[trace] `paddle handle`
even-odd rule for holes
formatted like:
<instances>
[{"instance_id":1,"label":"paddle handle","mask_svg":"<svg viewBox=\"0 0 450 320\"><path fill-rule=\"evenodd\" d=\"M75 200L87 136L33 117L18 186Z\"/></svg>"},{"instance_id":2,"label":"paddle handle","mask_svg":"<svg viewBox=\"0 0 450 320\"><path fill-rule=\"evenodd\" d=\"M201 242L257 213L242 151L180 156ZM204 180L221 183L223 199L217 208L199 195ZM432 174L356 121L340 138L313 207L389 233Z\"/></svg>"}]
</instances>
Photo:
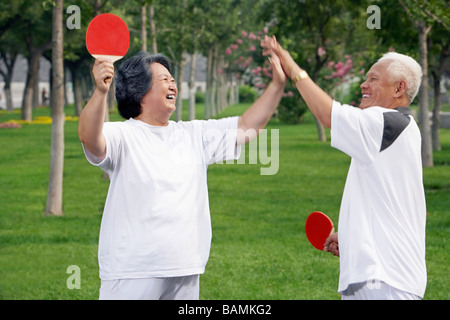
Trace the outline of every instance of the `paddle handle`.
<instances>
[{"instance_id":1,"label":"paddle handle","mask_svg":"<svg viewBox=\"0 0 450 320\"><path fill-rule=\"evenodd\" d=\"M117 62L115 61L119 60L124 57L123 56L119 56L105 55L101 55L93 54L92 56L97 59L102 57L105 58L109 59L112 63ZM104 82L108 84L109 83L112 81L112 78L105 78Z\"/></svg>"}]
</instances>

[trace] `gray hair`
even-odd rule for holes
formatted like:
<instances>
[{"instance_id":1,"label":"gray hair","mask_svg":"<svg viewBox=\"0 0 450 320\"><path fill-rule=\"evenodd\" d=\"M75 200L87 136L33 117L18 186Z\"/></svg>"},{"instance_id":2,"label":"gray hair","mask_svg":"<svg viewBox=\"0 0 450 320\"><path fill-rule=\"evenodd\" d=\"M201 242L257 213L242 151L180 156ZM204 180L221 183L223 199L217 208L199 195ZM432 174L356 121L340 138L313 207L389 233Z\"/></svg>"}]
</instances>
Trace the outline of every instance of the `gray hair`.
<instances>
[{"instance_id":1,"label":"gray hair","mask_svg":"<svg viewBox=\"0 0 450 320\"><path fill-rule=\"evenodd\" d=\"M406 93L411 103L413 101L419 90L421 84L423 72L421 67L417 61L410 57L406 55L393 52L388 52L383 55L378 61L392 60L387 69L387 70L395 82L396 81L405 80L407 84L407 89Z\"/></svg>"},{"instance_id":2,"label":"gray hair","mask_svg":"<svg viewBox=\"0 0 450 320\"><path fill-rule=\"evenodd\" d=\"M150 90L152 83L152 72L150 68L150 64L155 63L160 63L170 71L171 71L171 66L169 61L165 56L158 54L150 54L147 52L140 52L140 53L130 58L121 64L115 76L116 84L116 99L118 103L118 111L121 116L126 119L137 117L142 112L141 107L141 101L143 96Z\"/></svg>"}]
</instances>

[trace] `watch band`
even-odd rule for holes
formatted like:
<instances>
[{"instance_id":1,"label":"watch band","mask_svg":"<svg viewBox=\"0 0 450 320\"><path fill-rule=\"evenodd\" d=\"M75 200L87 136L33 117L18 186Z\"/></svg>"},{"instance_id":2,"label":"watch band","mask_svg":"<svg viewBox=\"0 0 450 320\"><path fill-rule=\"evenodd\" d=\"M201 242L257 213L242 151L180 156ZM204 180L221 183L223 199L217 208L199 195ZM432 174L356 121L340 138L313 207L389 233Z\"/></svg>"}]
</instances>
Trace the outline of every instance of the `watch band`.
<instances>
[{"instance_id":1,"label":"watch band","mask_svg":"<svg viewBox=\"0 0 450 320\"><path fill-rule=\"evenodd\" d=\"M302 80L308 78L308 74L307 73L305 70L301 70L297 75L297 76L292 79L293 83L295 84L300 80Z\"/></svg>"}]
</instances>

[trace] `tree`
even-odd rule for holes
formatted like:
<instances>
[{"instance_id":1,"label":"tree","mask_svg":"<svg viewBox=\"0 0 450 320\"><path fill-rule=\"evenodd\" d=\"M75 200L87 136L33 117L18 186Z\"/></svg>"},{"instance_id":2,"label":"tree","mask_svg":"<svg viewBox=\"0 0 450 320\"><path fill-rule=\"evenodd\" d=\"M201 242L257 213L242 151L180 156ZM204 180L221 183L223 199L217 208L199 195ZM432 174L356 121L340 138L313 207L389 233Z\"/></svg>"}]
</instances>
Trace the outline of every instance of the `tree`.
<instances>
[{"instance_id":1,"label":"tree","mask_svg":"<svg viewBox=\"0 0 450 320\"><path fill-rule=\"evenodd\" d=\"M432 113L432 125L431 129L432 133L432 140L433 150L437 151L441 150L441 146L439 133L440 125L441 97L441 79L444 74L448 59L450 58L450 38L445 36L447 34L442 29L437 32L432 32L430 40L433 42L432 50L431 65L431 75L433 80L434 96L434 105Z\"/></svg>"},{"instance_id":2,"label":"tree","mask_svg":"<svg viewBox=\"0 0 450 320\"><path fill-rule=\"evenodd\" d=\"M143 0L139 0L140 9L140 17L141 23L140 27L141 43L141 50L143 51L147 51L147 5L147 1Z\"/></svg>"},{"instance_id":3,"label":"tree","mask_svg":"<svg viewBox=\"0 0 450 320\"><path fill-rule=\"evenodd\" d=\"M5 85L4 89L5 91L6 104L8 112L13 110L13 105L11 91L11 83L13 74L13 70L18 53L13 47L8 47L0 50L0 60L5 65L4 69L0 67L0 73L4 79Z\"/></svg>"},{"instance_id":4,"label":"tree","mask_svg":"<svg viewBox=\"0 0 450 320\"><path fill-rule=\"evenodd\" d=\"M23 51L23 46L16 40L22 36L17 27L21 21L21 17L20 13L23 11L26 4L24 1L17 1L13 3L4 1L0 2L0 63L3 63L3 68L0 67L0 75L2 76L5 83L5 94L7 110L12 111L13 109L13 105L11 91L11 84L15 62L19 52Z\"/></svg>"},{"instance_id":5,"label":"tree","mask_svg":"<svg viewBox=\"0 0 450 320\"><path fill-rule=\"evenodd\" d=\"M425 167L431 167L434 165L433 158L433 153L431 133L431 126L429 114L428 83L428 46L427 42L428 36L434 24L438 24L448 31L447 21L440 16L449 15L445 8L449 5L439 1L417 0L398 0L399 4L403 7L411 22L415 26L418 31L418 38L419 58L423 73L422 84L419 91L419 122L421 127L422 143L422 165Z\"/></svg>"},{"instance_id":6,"label":"tree","mask_svg":"<svg viewBox=\"0 0 450 320\"><path fill-rule=\"evenodd\" d=\"M366 44L363 37L355 38L354 34L360 34L362 29L366 28L366 20L361 14L367 9L362 5L362 1L354 0L339 1L325 0L318 2L281 0L283 1L266 2L261 15L265 21L272 21L274 25L272 31L281 43L291 54L298 64L307 71L311 79L323 87L326 80L320 77L321 70L326 66L329 61L335 59L351 50L353 42L358 41L359 49ZM326 141L325 129L319 121L315 119L319 141Z\"/></svg>"},{"instance_id":7,"label":"tree","mask_svg":"<svg viewBox=\"0 0 450 320\"><path fill-rule=\"evenodd\" d=\"M196 104L195 97L196 90L195 85L195 74L197 58L196 52L194 51L191 55L190 69L190 73L188 85L189 89L189 107L188 120L193 120L196 118L196 114L195 105Z\"/></svg>"},{"instance_id":8,"label":"tree","mask_svg":"<svg viewBox=\"0 0 450 320\"><path fill-rule=\"evenodd\" d=\"M63 0L57 0L53 8L52 25L52 89L51 91L52 97L51 101L52 129L49 184L47 202L45 211L45 215L63 215L62 203L63 187L64 142L64 85L63 40Z\"/></svg>"},{"instance_id":9,"label":"tree","mask_svg":"<svg viewBox=\"0 0 450 320\"><path fill-rule=\"evenodd\" d=\"M208 62L206 74L207 82L205 97L205 118L213 117L221 110L226 107L227 101L226 97L227 95L227 74L222 72L225 68L225 51L227 46L238 37L241 29L239 15L243 1L224 0L219 2L211 0L198 0L199 19L201 20L204 27L204 32L199 40L199 51L208 58ZM247 15L245 19L251 20L251 15Z\"/></svg>"},{"instance_id":10,"label":"tree","mask_svg":"<svg viewBox=\"0 0 450 320\"><path fill-rule=\"evenodd\" d=\"M174 75L178 88L178 96L175 114L175 121L181 120L182 110L182 103L184 72L187 65L189 55L192 57L198 49L200 38L203 34L205 29L204 24L206 20L203 14L204 7L201 0L187 0L179 1L178 6L173 6L173 1L164 0L160 0L154 3L154 10L158 13L156 16L158 28L158 46L161 52L165 53L171 59L174 69ZM190 108L190 116L194 118L194 107L191 101ZM192 82L190 82L189 95L195 95L192 86ZM195 70L195 64L190 63L192 75ZM154 26L151 25L153 35Z\"/></svg>"},{"instance_id":11,"label":"tree","mask_svg":"<svg viewBox=\"0 0 450 320\"><path fill-rule=\"evenodd\" d=\"M429 34L428 40L429 50L429 64L430 74L432 81L434 96L434 102L432 112L431 136L433 149L437 151L441 150L441 146L439 133L440 127L441 96L441 78L449 71L448 66L450 55L450 41L448 25L444 23L435 23ZM447 19L441 19L448 22L450 18L450 10L447 15Z\"/></svg>"},{"instance_id":12,"label":"tree","mask_svg":"<svg viewBox=\"0 0 450 320\"><path fill-rule=\"evenodd\" d=\"M47 22L51 19L51 12L48 8L47 2L33 1L26 1L27 5L24 9L22 17L22 22L18 28L22 33L27 50L26 51L28 63L27 73L27 77L22 104L22 119L28 121L32 121L32 108L37 106L32 103L37 100L33 98L39 94L36 90L39 79L39 61L44 52L50 49L52 45L51 32Z\"/></svg>"},{"instance_id":13,"label":"tree","mask_svg":"<svg viewBox=\"0 0 450 320\"><path fill-rule=\"evenodd\" d=\"M87 27L93 16L93 6L85 0L83 1L78 1L77 6L79 9L79 16L75 19L80 19L79 24L79 28L66 28L64 36L64 60L65 66L70 72L74 97L74 106L75 116L79 116L80 113L83 107L83 103L87 100L90 94L86 88L90 86L91 82L90 75L91 66L93 59L86 49L85 38ZM71 10L68 14L75 14ZM88 81L90 85L86 85ZM70 19L72 15L67 18Z\"/></svg>"},{"instance_id":14,"label":"tree","mask_svg":"<svg viewBox=\"0 0 450 320\"><path fill-rule=\"evenodd\" d=\"M150 0L148 4L148 14L150 31L151 45L152 50L153 54L158 52L157 39L156 27L154 9L154 1Z\"/></svg>"}]
</instances>

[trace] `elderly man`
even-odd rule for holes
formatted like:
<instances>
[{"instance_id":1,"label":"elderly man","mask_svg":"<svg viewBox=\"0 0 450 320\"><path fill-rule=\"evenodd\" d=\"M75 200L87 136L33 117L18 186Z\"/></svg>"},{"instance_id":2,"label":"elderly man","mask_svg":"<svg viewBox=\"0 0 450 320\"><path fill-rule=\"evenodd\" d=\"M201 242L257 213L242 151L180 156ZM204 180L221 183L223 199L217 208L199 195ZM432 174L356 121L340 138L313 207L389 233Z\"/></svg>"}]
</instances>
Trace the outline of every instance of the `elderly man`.
<instances>
[{"instance_id":1,"label":"elderly man","mask_svg":"<svg viewBox=\"0 0 450 320\"><path fill-rule=\"evenodd\" d=\"M114 76L114 66L109 60L96 59L93 71L97 86L95 91L80 116L79 127L79 136L89 161L109 174L111 180L102 220L99 243L99 261L101 284L99 299L199 299L199 275L203 273L209 256L211 240L211 229L207 182L207 169L210 164L239 157L240 145L249 141L266 125L282 97L286 78L277 57L272 58L273 78L263 95L241 116L215 120L176 122L169 120L175 108L177 89L168 61L164 56L141 53L127 60L120 66L116 79L116 94L119 112L127 121L104 123L106 99L111 83L104 80Z\"/></svg>"},{"instance_id":2,"label":"elderly man","mask_svg":"<svg viewBox=\"0 0 450 320\"><path fill-rule=\"evenodd\" d=\"M331 129L331 145L352 157L341 205L339 219L339 238L337 233L330 236L325 243L326 250L340 257L340 268L339 291L344 299L421 299L426 289L425 240L426 207L422 177L421 152L421 138L419 129L411 114L409 107L418 91L422 76L421 66L410 57L396 53L388 53L372 66L366 76L366 80L361 84L362 100L359 109L335 101L309 78L306 72L297 65L286 50L279 45L274 37L263 40L264 54L274 54L279 57L286 75L292 79L310 109L322 124Z\"/></svg>"}]
</instances>

